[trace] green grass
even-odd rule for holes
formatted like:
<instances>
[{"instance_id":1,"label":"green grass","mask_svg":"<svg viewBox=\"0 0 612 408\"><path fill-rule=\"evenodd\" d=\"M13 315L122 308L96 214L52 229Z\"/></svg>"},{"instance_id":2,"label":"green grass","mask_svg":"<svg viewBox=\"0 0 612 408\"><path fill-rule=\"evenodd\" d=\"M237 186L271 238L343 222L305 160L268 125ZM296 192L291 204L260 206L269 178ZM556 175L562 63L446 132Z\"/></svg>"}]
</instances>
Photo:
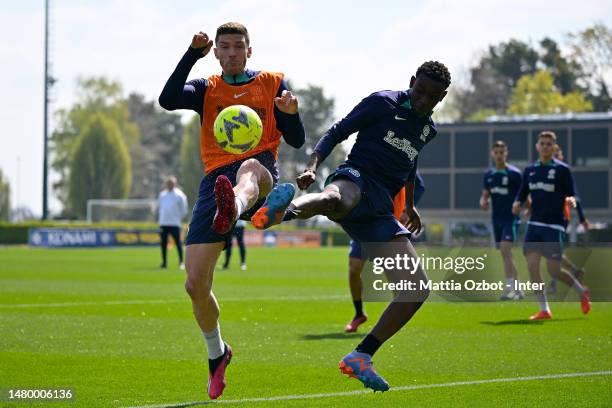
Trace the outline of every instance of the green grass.
<instances>
[{"instance_id":1,"label":"green grass","mask_svg":"<svg viewBox=\"0 0 612 408\"><path fill-rule=\"evenodd\" d=\"M73 402L5 403L9 406L121 407L206 401L206 356L202 336L193 320L190 303L183 289L184 273L178 269L160 270L158 249L52 250L0 247L0 388L71 388L77 396ZM365 304L371 319L357 335L344 334L341 330L352 313L346 276L347 248L301 249L260 249L249 249L248 270L216 271L214 288L221 305L222 335L235 349L235 356L228 370L228 386L222 400L352 391L361 389L359 382L339 375L336 362L352 349L384 308L384 303ZM552 303L555 320L543 323L524 320L538 307L532 302L500 303L456 303L428 302L406 327L384 345L374 358L379 372L395 387L466 381L612 370L612 303L597 302L588 317L581 314L577 302ZM612 375L466 385L310 399L246 402L243 406L305 407L318 406L555 406L609 406L612 396ZM140 300L158 303L115 304L111 301L135 301Z\"/></svg>"}]
</instances>

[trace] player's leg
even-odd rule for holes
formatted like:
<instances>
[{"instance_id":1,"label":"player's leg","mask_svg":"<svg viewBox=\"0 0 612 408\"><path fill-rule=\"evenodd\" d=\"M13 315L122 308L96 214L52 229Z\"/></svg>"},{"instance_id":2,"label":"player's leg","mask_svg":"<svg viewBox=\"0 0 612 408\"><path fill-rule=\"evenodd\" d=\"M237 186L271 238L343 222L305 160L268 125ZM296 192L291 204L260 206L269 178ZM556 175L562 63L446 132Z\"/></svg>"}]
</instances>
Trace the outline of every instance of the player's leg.
<instances>
[{"instance_id":1,"label":"player's leg","mask_svg":"<svg viewBox=\"0 0 612 408\"><path fill-rule=\"evenodd\" d=\"M161 225L160 230L160 242L162 258L162 262L160 266L162 268L166 268L167 266L167 252L168 236L168 232L169 234L167 227Z\"/></svg>"},{"instance_id":2,"label":"player's leg","mask_svg":"<svg viewBox=\"0 0 612 408\"><path fill-rule=\"evenodd\" d=\"M506 279L506 287L501 297L501 300L509 300L522 299L524 296L522 291L514 289L518 279L518 275L512 253L513 241L507 240L501 240L499 247L503 260Z\"/></svg>"},{"instance_id":3,"label":"player's leg","mask_svg":"<svg viewBox=\"0 0 612 408\"><path fill-rule=\"evenodd\" d=\"M351 250L349 254L349 285L352 299L355 310L355 314L351 321L345 326L345 332L355 332L361 324L367 321L367 317L363 311L362 294L362 288L361 273L364 267L365 261L361 256L361 250L360 245L357 241L351 240Z\"/></svg>"},{"instance_id":4,"label":"player's leg","mask_svg":"<svg viewBox=\"0 0 612 408\"><path fill-rule=\"evenodd\" d=\"M243 227L236 227L234 231L234 235L236 238L239 248L241 266L241 270L245 270L247 269L246 262L246 249L244 241L244 234L245 228Z\"/></svg>"},{"instance_id":5,"label":"player's leg","mask_svg":"<svg viewBox=\"0 0 612 408\"><path fill-rule=\"evenodd\" d=\"M416 290L398 292L382 314L375 326L354 350L342 359L340 363L340 369L344 373L357 378L366 386L376 391L385 391L389 389L388 383L374 371L371 359L381 345L401 329L414 315L425 301L429 294L429 290L419 290L419 282L428 278L422 268L418 266L413 274L406 271L387 271L386 275L389 282L399 282L405 280L409 280L416 283ZM388 257L402 256L407 255L412 258L417 256L416 252L406 236L397 236L391 241L390 252L382 255Z\"/></svg>"},{"instance_id":6,"label":"player's leg","mask_svg":"<svg viewBox=\"0 0 612 408\"><path fill-rule=\"evenodd\" d=\"M184 267L183 258L183 252L182 243L180 237L180 227L176 226L170 227L169 231L172 237L176 247L179 259L179 266L181 269Z\"/></svg>"},{"instance_id":7,"label":"player's leg","mask_svg":"<svg viewBox=\"0 0 612 408\"><path fill-rule=\"evenodd\" d=\"M256 159L247 159L241 165L237 172L236 179L236 186L232 186L231 182L228 177L221 175L216 180L214 189L217 208L212 227L214 231L220 234L225 234L229 232L234 222L245 212L255 205L259 198L265 197L271 190L273 186L273 178L269 171Z\"/></svg>"},{"instance_id":8,"label":"player's leg","mask_svg":"<svg viewBox=\"0 0 612 408\"><path fill-rule=\"evenodd\" d=\"M214 267L225 243L220 241L215 243L193 244L186 246L186 261L187 277L185 288L191 299L193 312L197 322L203 334L204 339L207 346L210 372L208 390L209 396L214 399L221 395L225 386L225 380L224 376L225 368L231 359L233 350L222 340L218 321L219 313L219 305L212 291Z\"/></svg>"},{"instance_id":9,"label":"player's leg","mask_svg":"<svg viewBox=\"0 0 612 408\"><path fill-rule=\"evenodd\" d=\"M566 254L562 254L562 268L570 272L578 281L582 282L584 275L585 271L584 268L578 266L570 260L570 259Z\"/></svg>"},{"instance_id":10,"label":"player's leg","mask_svg":"<svg viewBox=\"0 0 612 408\"><path fill-rule=\"evenodd\" d=\"M361 197L361 191L358 185L348 179L338 179L329 184L321 193L313 193L304 195L297 198L284 208L277 206L275 208L283 211L268 211L265 204L256 214L252 219L253 225L259 229L264 229L281 222L296 218L301 219L305 219L310 218L316 215L323 215L334 220L343 218L358 204ZM268 202L277 190L281 194L281 186L276 186L266 201Z\"/></svg>"},{"instance_id":11,"label":"player's leg","mask_svg":"<svg viewBox=\"0 0 612 408\"><path fill-rule=\"evenodd\" d=\"M541 276L540 269L541 253L537 251L533 250L525 253L526 260L531 282L534 283L542 284L543 281ZM530 320L536 320L549 319L552 317L545 290L542 289L533 291L539 304L539 312L534 315L530 316Z\"/></svg>"},{"instance_id":12,"label":"player's leg","mask_svg":"<svg viewBox=\"0 0 612 408\"><path fill-rule=\"evenodd\" d=\"M224 269L228 269L230 263L232 252L233 239L231 234L227 234L225 250L224 249L225 254L225 258L224 263L222 267Z\"/></svg>"}]
</instances>

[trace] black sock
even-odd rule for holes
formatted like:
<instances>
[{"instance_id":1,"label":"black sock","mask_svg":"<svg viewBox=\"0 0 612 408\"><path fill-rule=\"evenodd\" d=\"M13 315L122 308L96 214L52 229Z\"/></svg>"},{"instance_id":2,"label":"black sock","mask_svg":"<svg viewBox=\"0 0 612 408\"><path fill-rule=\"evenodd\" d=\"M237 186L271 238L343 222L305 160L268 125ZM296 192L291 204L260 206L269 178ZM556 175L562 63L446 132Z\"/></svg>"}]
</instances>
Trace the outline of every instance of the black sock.
<instances>
[{"instance_id":1,"label":"black sock","mask_svg":"<svg viewBox=\"0 0 612 408\"><path fill-rule=\"evenodd\" d=\"M359 317L364 315L363 310L362 301L360 300L353 300L353 302L356 314L356 317Z\"/></svg>"},{"instance_id":2,"label":"black sock","mask_svg":"<svg viewBox=\"0 0 612 408\"><path fill-rule=\"evenodd\" d=\"M355 349L357 352L369 354L372 357L378 349L382 344L382 342L369 333Z\"/></svg>"},{"instance_id":3,"label":"black sock","mask_svg":"<svg viewBox=\"0 0 612 408\"><path fill-rule=\"evenodd\" d=\"M225 356L225 355L227 351L227 347L224 343L224 353L220 356L214 359L208 359L209 365L209 370L211 374L214 374L219 365Z\"/></svg>"},{"instance_id":4,"label":"black sock","mask_svg":"<svg viewBox=\"0 0 612 408\"><path fill-rule=\"evenodd\" d=\"M283 219L283 221L289 221L294 219L298 217L299 211L297 211L295 206L291 203L286 210Z\"/></svg>"}]
</instances>

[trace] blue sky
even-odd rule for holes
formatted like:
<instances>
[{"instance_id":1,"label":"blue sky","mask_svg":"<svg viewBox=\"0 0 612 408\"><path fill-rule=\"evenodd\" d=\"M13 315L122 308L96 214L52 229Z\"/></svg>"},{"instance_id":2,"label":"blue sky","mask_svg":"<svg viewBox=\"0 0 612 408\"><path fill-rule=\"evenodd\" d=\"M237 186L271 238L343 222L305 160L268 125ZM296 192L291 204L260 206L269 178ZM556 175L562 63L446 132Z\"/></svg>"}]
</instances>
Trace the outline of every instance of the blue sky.
<instances>
[{"instance_id":1,"label":"blue sky","mask_svg":"<svg viewBox=\"0 0 612 408\"><path fill-rule=\"evenodd\" d=\"M546 35L562 42L566 33L582 29L597 21L612 22L612 3L599 0L565 1L457 1L443 0L423 2L409 1L297 1L293 0L227 1L188 1L120 0L100 1L52 0L52 42L53 74L59 81L52 94L52 109L71 106L77 76L105 75L121 82L126 93L135 91L155 99L168 76L189 44L192 34L200 30L213 34L217 26L228 21L240 21L248 27L252 37L253 55L248 67L284 72L297 85L315 84L323 86L327 95L336 98L336 117L341 117L364 96L379 89L405 89L414 70L423 60L436 59L448 64L455 80L462 81L469 66L488 45L514 38L536 42ZM4 130L0 135L0 168L9 179L13 192L12 204L26 205L40 215L42 190L42 153L44 0L5 2L0 6L0 87L4 95L0 102L0 119ZM195 66L190 77L205 77L219 71L218 62L209 56ZM19 198L15 195L19 172ZM52 210L58 210L57 202L52 199Z\"/></svg>"}]
</instances>

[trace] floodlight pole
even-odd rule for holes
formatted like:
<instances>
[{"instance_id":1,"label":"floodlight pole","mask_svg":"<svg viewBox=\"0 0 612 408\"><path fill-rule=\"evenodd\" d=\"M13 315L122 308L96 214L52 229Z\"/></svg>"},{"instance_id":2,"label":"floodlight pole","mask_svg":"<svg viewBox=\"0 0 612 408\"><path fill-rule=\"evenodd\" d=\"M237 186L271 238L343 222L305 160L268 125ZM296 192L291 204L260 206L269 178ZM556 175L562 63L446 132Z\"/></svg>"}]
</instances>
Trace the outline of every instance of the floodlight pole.
<instances>
[{"instance_id":1,"label":"floodlight pole","mask_svg":"<svg viewBox=\"0 0 612 408\"><path fill-rule=\"evenodd\" d=\"M42 220L46 220L48 217L48 107L49 97L48 93L50 84L49 83L49 74L48 70L49 64L48 58L49 38L49 0L45 0L45 51L44 74L44 127L43 131L44 135L43 140L43 175Z\"/></svg>"}]
</instances>

